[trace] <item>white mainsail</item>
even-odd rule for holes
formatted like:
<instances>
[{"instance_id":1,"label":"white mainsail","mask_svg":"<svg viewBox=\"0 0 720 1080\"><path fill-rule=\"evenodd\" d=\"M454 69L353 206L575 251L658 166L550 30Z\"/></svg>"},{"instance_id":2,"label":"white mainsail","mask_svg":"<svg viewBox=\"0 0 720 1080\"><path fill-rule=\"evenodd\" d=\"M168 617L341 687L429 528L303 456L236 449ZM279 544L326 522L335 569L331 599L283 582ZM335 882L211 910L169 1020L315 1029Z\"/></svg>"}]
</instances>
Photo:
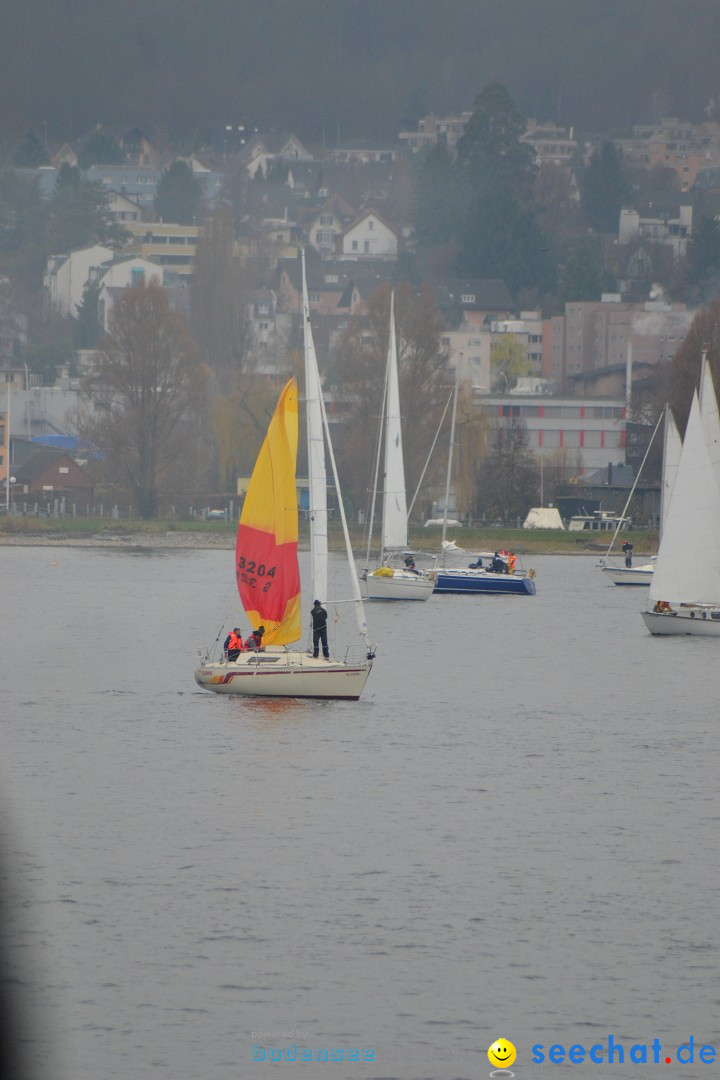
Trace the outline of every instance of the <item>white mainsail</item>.
<instances>
[{"instance_id":1,"label":"white mainsail","mask_svg":"<svg viewBox=\"0 0 720 1080\"><path fill-rule=\"evenodd\" d=\"M718 487L720 492L720 415L709 362L707 358L707 353L703 352L701 369L699 399L703 422L706 445Z\"/></svg>"},{"instance_id":2,"label":"white mainsail","mask_svg":"<svg viewBox=\"0 0 720 1080\"><path fill-rule=\"evenodd\" d=\"M703 418L697 393L695 392L662 536L650 590L650 604L660 600L676 605L684 603L720 605L720 496L705 438Z\"/></svg>"},{"instance_id":3,"label":"white mainsail","mask_svg":"<svg viewBox=\"0 0 720 1080\"><path fill-rule=\"evenodd\" d=\"M391 294L390 321L388 349L385 432L385 463L382 542L383 554L390 550L406 548L408 543L407 507L401 425L397 351L394 312L394 294Z\"/></svg>"},{"instance_id":4,"label":"white mainsail","mask_svg":"<svg viewBox=\"0 0 720 1080\"><path fill-rule=\"evenodd\" d=\"M661 537L670 504L670 499L674 485L682 449L682 441L670 407L666 405L665 409L664 432L664 443L661 488L660 535Z\"/></svg>"},{"instance_id":5,"label":"white mainsail","mask_svg":"<svg viewBox=\"0 0 720 1080\"><path fill-rule=\"evenodd\" d=\"M310 320L305 265L305 256L303 250L302 259L303 322L307 427L310 523L311 575L313 599L320 599L324 604L328 597L327 571L328 561L328 530L326 465L322 413L322 392Z\"/></svg>"}]
</instances>

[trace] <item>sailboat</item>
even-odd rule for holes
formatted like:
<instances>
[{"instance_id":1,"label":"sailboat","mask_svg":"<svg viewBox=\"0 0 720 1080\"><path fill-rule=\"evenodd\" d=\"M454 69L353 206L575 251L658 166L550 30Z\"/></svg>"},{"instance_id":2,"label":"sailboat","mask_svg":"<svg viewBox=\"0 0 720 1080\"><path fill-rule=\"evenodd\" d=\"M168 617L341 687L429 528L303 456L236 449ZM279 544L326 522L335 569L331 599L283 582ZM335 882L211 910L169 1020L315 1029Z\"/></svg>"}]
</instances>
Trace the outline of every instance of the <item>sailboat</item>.
<instances>
[{"instance_id":1,"label":"sailboat","mask_svg":"<svg viewBox=\"0 0 720 1080\"><path fill-rule=\"evenodd\" d=\"M389 337L383 412L373 488L373 504L370 514L370 529L372 525L383 425L385 441L382 526L380 566L363 574L367 598L371 600L427 600L432 594L436 578L432 570L419 571L414 569L414 560L408 549L408 517L400 411L397 349L394 313L394 294L391 293ZM369 529L367 559L370 555L371 533ZM404 554L405 566L397 565Z\"/></svg>"},{"instance_id":2,"label":"sailboat","mask_svg":"<svg viewBox=\"0 0 720 1080\"><path fill-rule=\"evenodd\" d=\"M664 442L662 466L660 523L659 536L661 536L670 502L670 496L680 456L682 445L678 429L669 405L665 405L664 415ZM622 566L605 561L609 556L616 539L620 526L618 525L606 554L601 563L601 570L613 584L621 586L650 586L655 566L654 561L638 566ZM621 517L624 518L643 469L659 424L659 420L649 444Z\"/></svg>"},{"instance_id":3,"label":"sailboat","mask_svg":"<svg viewBox=\"0 0 720 1080\"><path fill-rule=\"evenodd\" d=\"M443 517L443 523L441 543L441 553L442 565L435 570L437 578L434 591L438 593L457 594L494 594L535 595L536 589L533 570L513 570L513 572L498 572L476 564L467 568L446 566L447 552L455 545L447 539L448 506L449 502L459 383L459 376L456 372L452 414ZM492 561L498 565L507 566L507 561L499 556Z\"/></svg>"},{"instance_id":4,"label":"sailboat","mask_svg":"<svg viewBox=\"0 0 720 1080\"><path fill-rule=\"evenodd\" d=\"M194 674L199 687L217 693L259 696L358 700L371 670L374 653L371 648L328 427L311 330L303 256L303 302L309 472L310 476L311 596L327 604L327 487L325 475L325 447L332 467L343 530L354 606L362 648L348 648L342 658L323 659L294 646L301 637L301 596L298 557L298 511L296 481L298 430L298 391L296 378L289 379L282 391L251 476L238 528L235 561L236 582L243 608L254 630L264 627L263 649L240 652L235 660L205 656Z\"/></svg>"},{"instance_id":5,"label":"sailboat","mask_svg":"<svg viewBox=\"0 0 720 1080\"><path fill-rule=\"evenodd\" d=\"M702 402L695 391L650 590L648 606L641 614L650 633L655 636L720 636L720 490L717 471L720 466L720 419L707 358L703 357L701 384Z\"/></svg>"}]
</instances>

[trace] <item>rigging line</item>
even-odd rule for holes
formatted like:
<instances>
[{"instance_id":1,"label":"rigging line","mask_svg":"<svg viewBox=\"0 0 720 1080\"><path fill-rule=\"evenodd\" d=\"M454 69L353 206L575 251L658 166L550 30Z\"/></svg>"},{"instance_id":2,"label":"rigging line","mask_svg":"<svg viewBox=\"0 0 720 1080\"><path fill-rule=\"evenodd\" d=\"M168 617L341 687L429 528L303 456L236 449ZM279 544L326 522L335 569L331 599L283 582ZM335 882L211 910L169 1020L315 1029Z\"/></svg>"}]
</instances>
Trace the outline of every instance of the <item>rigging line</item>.
<instances>
[{"instance_id":1,"label":"rigging line","mask_svg":"<svg viewBox=\"0 0 720 1080\"><path fill-rule=\"evenodd\" d=\"M661 423L664 417L664 412L661 412L650 440L636 477L616 528L605 556L605 560L609 555L626 514L634 493L654 440Z\"/></svg>"},{"instance_id":2,"label":"rigging line","mask_svg":"<svg viewBox=\"0 0 720 1080\"><path fill-rule=\"evenodd\" d=\"M329 427L323 396L321 393L319 401L328 454L331 462L332 472L338 497L338 507L342 523L346 552L352 587L357 624L360 635L369 653L370 649L369 638L360 588L354 561L349 532L340 485L334 450L330 436Z\"/></svg>"},{"instance_id":3,"label":"rigging line","mask_svg":"<svg viewBox=\"0 0 720 1080\"><path fill-rule=\"evenodd\" d=\"M450 393L428 455L415 491L408 510L408 519L410 518L416 499L418 495L426 472L446 416L453 396L454 390Z\"/></svg>"}]
</instances>

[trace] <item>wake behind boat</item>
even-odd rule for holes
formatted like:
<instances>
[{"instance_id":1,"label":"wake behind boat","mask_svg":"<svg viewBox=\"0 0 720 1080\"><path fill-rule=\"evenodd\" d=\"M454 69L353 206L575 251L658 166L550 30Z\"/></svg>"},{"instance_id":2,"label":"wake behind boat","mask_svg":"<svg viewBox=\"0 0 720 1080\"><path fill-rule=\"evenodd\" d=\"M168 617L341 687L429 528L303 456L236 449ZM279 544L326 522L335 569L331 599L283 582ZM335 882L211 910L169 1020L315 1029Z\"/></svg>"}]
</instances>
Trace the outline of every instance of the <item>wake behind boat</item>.
<instances>
[{"instance_id":1,"label":"wake behind boat","mask_svg":"<svg viewBox=\"0 0 720 1080\"><path fill-rule=\"evenodd\" d=\"M359 637L363 645L347 648L341 658L314 656L299 648L287 649L301 638L301 596L298 557L298 513L296 479L298 431L298 404L297 379L290 379L281 394L249 483L239 525L236 544L236 581L242 605L254 630L264 627L263 649L233 652L214 660L207 654L194 674L199 687L217 693L272 697L337 698L358 700L370 673L374 655L370 646L324 407L311 332L303 260L303 278L308 442L309 450L312 594L323 601L327 598L327 520L325 460L325 438L337 489ZM326 624L324 637L314 635L316 654L321 642L328 653Z\"/></svg>"}]
</instances>

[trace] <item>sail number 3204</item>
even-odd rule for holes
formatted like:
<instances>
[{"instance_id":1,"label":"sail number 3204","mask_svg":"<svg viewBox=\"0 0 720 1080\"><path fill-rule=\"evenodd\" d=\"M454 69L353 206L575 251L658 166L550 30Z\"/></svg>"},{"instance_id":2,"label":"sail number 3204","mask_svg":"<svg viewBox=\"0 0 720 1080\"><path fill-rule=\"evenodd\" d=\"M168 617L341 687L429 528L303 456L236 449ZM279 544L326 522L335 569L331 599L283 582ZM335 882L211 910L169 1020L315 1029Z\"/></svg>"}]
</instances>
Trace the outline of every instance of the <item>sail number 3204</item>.
<instances>
[{"instance_id":1,"label":"sail number 3204","mask_svg":"<svg viewBox=\"0 0 720 1080\"><path fill-rule=\"evenodd\" d=\"M243 556L239 556L237 562L237 579L253 589L262 586L261 591L268 592L272 586L276 571L276 566L267 567L262 563L258 564L253 560L247 559ZM265 578L269 579L262 583Z\"/></svg>"}]
</instances>

